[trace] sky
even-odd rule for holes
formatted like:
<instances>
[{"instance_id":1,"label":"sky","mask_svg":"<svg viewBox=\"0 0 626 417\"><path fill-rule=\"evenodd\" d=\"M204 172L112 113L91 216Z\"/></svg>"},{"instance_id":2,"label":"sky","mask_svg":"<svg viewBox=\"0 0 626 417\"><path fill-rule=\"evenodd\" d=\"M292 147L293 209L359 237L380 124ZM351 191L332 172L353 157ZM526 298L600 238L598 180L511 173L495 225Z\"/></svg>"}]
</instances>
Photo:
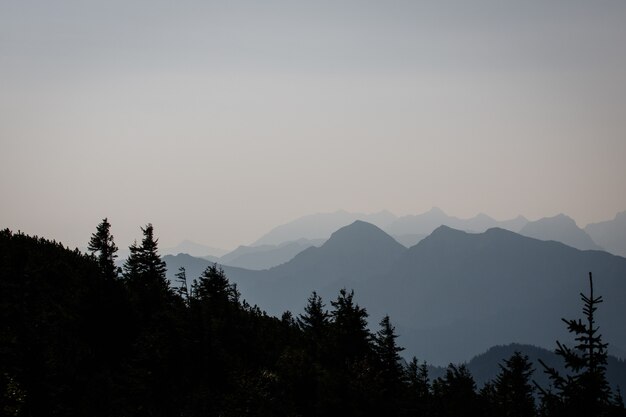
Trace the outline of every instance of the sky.
<instances>
[{"instance_id":1,"label":"sky","mask_svg":"<svg viewBox=\"0 0 626 417\"><path fill-rule=\"evenodd\" d=\"M460 218L484 212L500 220L523 214L532 220L565 212L581 225L609 219L626 208L626 24L626 1L586 1L569 0L537 1L335 1L85 0L0 0L0 226L61 241L68 246L84 246L102 218L108 217L119 247L141 238L140 226L152 222L163 246L173 246L184 239L226 249L251 242L275 226L307 214L339 210L374 212L386 209L398 215L422 213L435 205Z\"/></svg>"}]
</instances>

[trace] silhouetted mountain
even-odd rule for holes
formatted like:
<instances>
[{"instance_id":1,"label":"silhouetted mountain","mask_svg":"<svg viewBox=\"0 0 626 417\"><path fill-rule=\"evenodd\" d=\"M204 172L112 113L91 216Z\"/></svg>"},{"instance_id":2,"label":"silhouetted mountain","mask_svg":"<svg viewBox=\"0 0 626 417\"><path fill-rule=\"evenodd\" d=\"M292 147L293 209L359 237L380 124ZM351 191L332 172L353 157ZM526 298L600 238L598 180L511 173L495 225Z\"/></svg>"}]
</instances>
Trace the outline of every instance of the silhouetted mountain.
<instances>
[{"instance_id":1,"label":"silhouetted mountain","mask_svg":"<svg viewBox=\"0 0 626 417\"><path fill-rule=\"evenodd\" d=\"M461 230L476 232L482 232L490 228L498 227L517 232L528 222L522 215L514 219L502 221L498 221L482 213L470 219L461 219L453 216L449 216L439 208L434 207L427 212L421 214L404 216L399 218L383 230L395 236L400 236L408 234L415 234L428 235L438 227L444 225Z\"/></svg>"},{"instance_id":2,"label":"silhouetted mountain","mask_svg":"<svg viewBox=\"0 0 626 417\"><path fill-rule=\"evenodd\" d=\"M541 241L498 228L479 234L471 234L443 226L408 250L374 225L358 221L339 230L322 246L308 248L283 265L263 271L253 271L237 268L224 268L230 279L237 284L245 299L260 306L270 314L280 316L286 309L299 314L304 306L303 300L315 289L328 304L341 288L355 289L357 303L367 306L373 324L387 313L392 317L400 335L399 343L406 347L406 357L415 354L433 364L463 361L495 345L517 342L553 348L555 339L568 340L569 336L560 318L582 317L579 292L587 290L587 272L594 272L596 292L604 296L605 302L598 311L598 323L602 326L604 338L618 351L625 351L626 339L621 320L626 314L626 305L621 301L626 293L626 259L600 251L581 251L555 241Z\"/></svg>"},{"instance_id":3,"label":"silhouetted mountain","mask_svg":"<svg viewBox=\"0 0 626 417\"><path fill-rule=\"evenodd\" d=\"M514 342L528 343L551 348L556 336L565 340L569 337L560 317L581 317L578 293L586 289L588 271L594 271L597 292L603 295L606 301L600 308L598 315L606 339L622 350L626 343L626 337L617 318L626 314L626 307L620 300L626 292L626 260L601 251L580 251L557 242L546 242L529 238L501 229L491 229L481 234L470 234L442 226L403 255L390 272L361 294L364 303L374 315L388 314L396 319L402 343L409 349L422 353L430 362L449 361L461 361L493 345Z\"/></svg>"},{"instance_id":4,"label":"silhouetted mountain","mask_svg":"<svg viewBox=\"0 0 626 417\"><path fill-rule=\"evenodd\" d=\"M515 342L529 343L551 348L557 336L566 341L569 336L559 318L581 316L578 292L585 291L587 271L595 272L597 292L606 297L598 316L607 340L621 350L626 346L626 337L617 318L626 315L626 308L619 298L626 294L626 260L601 251L580 251L557 242L535 240L501 229L491 229L481 234L471 234L442 226L408 251L379 229L360 221L337 232L321 248L309 248L284 265L242 277L242 292L247 300L261 305L271 314L279 315L285 310L300 312L303 306L300 300L315 289L328 303L341 287L355 288L358 302L367 307L374 322L387 313L393 317L401 337L399 342L407 348L406 355L418 354L430 363L445 364L451 361L462 361L494 345ZM233 271L229 277L239 283L239 271Z\"/></svg>"},{"instance_id":5,"label":"silhouetted mountain","mask_svg":"<svg viewBox=\"0 0 626 417\"><path fill-rule=\"evenodd\" d=\"M333 232L342 227L350 224L357 220L366 221L383 228L395 220L397 216L387 211L382 211L374 214L352 213L341 210L331 213L321 213L305 216L285 224L276 227L253 243L252 246L264 245L265 244L277 245L285 242L294 241L302 238L309 239L327 239Z\"/></svg>"},{"instance_id":6,"label":"silhouetted mountain","mask_svg":"<svg viewBox=\"0 0 626 417\"><path fill-rule=\"evenodd\" d=\"M284 310L299 311L303 308L302 300L307 298L314 289L327 300L335 297L341 287L358 289L372 277L381 276L392 266L407 249L376 226L362 221L355 222L338 230L320 247L311 247L296 255L291 261L265 271L259 271L252 277L247 273L242 276L245 282L240 284L240 270L228 270L229 277L240 286L243 294L248 287L250 291L247 300L264 308L271 314L280 315Z\"/></svg>"},{"instance_id":7,"label":"silhouetted mountain","mask_svg":"<svg viewBox=\"0 0 626 417\"><path fill-rule=\"evenodd\" d=\"M500 345L489 348L486 352L479 354L467 362L467 366L479 387L494 379L500 371L499 365L503 363L503 360L508 359L517 351L527 356L535 369L531 379L544 388L550 387L551 382L538 361L541 358L547 365L555 368L562 374L567 374L562 358L556 355L553 351L536 346L525 344L512 343L505 345ZM618 386L626 386L626 362L613 356L608 357L607 378L613 390ZM446 368L442 367L433 367L429 369L432 378L444 376Z\"/></svg>"},{"instance_id":8,"label":"silhouetted mountain","mask_svg":"<svg viewBox=\"0 0 626 417\"><path fill-rule=\"evenodd\" d=\"M593 240L595 242L609 252L626 258L626 211L616 214L615 219L587 225L584 230Z\"/></svg>"},{"instance_id":9,"label":"silhouetted mountain","mask_svg":"<svg viewBox=\"0 0 626 417\"><path fill-rule=\"evenodd\" d=\"M166 255L170 254L175 255L181 253L185 253L197 257L211 255L209 256L218 257L223 255L228 252L223 249L216 248L200 244L187 240L185 240L180 243L174 247L162 249L162 253Z\"/></svg>"},{"instance_id":10,"label":"silhouetted mountain","mask_svg":"<svg viewBox=\"0 0 626 417\"><path fill-rule=\"evenodd\" d=\"M312 240L304 239L300 239L296 241L288 242L276 245L242 246L216 260L220 264L256 270L268 269L286 262L292 259L295 255L312 246L319 246L326 240L322 239Z\"/></svg>"},{"instance_id":11,"label":"silhouetted mountain","mask_svg":"<svg viewBox=\"0 0 626 417\"><path fill-rule=\"evenodd\" d=\"M530 222L523 227L519 233L525 236L531 237L542 240L552 240L560 242L572 247L583 250L604 250L596 244L586 232L578 227L573 219L563 214Z\"/></svg>"}]
</instances>

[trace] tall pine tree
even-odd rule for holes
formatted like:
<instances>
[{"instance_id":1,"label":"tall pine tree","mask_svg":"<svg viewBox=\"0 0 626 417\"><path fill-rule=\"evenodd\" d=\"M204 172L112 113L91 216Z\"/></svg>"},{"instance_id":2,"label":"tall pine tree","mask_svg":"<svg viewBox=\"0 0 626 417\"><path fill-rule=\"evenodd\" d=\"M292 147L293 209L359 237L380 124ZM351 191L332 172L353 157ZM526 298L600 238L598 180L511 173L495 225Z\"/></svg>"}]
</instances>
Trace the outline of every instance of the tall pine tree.
<instances>
[{"instance_id":1,"label":"tall pine tree","mask_svg":"<svg viewBox=\"0 0 626 417\"><path fill-rule=\"evenodd\" d=\"M512 356L499 365L501 371L497 376L494 384L495 392L495 407L501 417L531 417L535 415L534 387L530 383L530 377L534 371L527 355L523 355L519 352L515 352Z\"/></svg>"},{"instance_id":2,"label":"tall pine tree","mask_svg":"<svg viewBox=\"0 0 626 417\"><path fill-rule=\"evenodd\" d=\"M583 311L586 320L562 319L566 324L569 332L575 334L575 339L578 343L574 348L570 348L558 341L555 353L563 358L565 366L572 374L563 376L555 369L548 366L540 360L541 365L549 376L557 392L558 402L562 407L561 414L571 416L582 416L591 417L603 415L609 407L611 395L609 385L606 378L607 352L608 343L603 343L596 324L594 314L597 309L597 305L603 302L602 297L594 297L592 273L590 271L589 276L590 296L579 293L584 304ZM547 397L554 394L541 390L543 396Z\"/></svg>"},{"instance_id":3,"label":"tall pine tree","mask_svg":"<svg viewBox=\"0 0 626 417\"><path fill-rule=\"evenodd\" d=\"M106 217L101 222L97 227L96 232L92 235L88 245L88 249L94 257L97 253L96 259L104 275L108 278L117 278L118 274L118 269L115 265L116 253L118 249L114 242L114 239L110 232L111 225Z\"/></svg>"}]
</instances>

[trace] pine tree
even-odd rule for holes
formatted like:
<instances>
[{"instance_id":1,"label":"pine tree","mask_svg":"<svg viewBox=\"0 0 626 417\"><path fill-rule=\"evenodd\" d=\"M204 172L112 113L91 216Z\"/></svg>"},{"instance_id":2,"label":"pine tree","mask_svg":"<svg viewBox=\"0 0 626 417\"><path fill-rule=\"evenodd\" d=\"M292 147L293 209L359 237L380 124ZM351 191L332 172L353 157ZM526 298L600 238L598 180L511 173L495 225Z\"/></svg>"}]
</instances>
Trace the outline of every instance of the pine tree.
<instances>
[{"instance_id":1,"label":"pine tree","mask_svg":"<svg viewBox=\"0 0 626 417\"><path fill-rule=\"evenodd\" d=\"M445 416L463 417L464 416L472 417L479 415L480 409L476 392L476 385L474 379L465 364L458 366L450 364L447 369L444 377L436 379L433 384L433 396L440 415Z\"/></svg>"},{"instance_id":2,"label":"pine tree","mask_svg":"<svg viewBox=\"0 0 626 417\"><path fill-rule=\"evenodd\" d=\"M597 305L603 301L601 296L594 297L592 275L590 271L589 276L590 296L579 293L584 304L583 311L586 321L571 319L562 319L567 325L569 332L575 335L575 339L578 343L573 349L566 346L557 341L557 348L555 353L563 358L566 368L570 370L572 374L563 376L555 369L547 366L542 360L540 362L549 376L557 391L560 401L565 407L564 412L571 416L586 416L590 417L602 415L606 410L609 404L611 395L609 386L605 376L607 361L607 343L603 343L595 322L594 314L597 309ZM545 391L541 389L542 395L549 395Z\"/></svg>"},{"instance_id":3,"label":"pine tree","mask_svg":"<svg viewBox=\"0 0 626 417\"><path fill-rule=\"evenodd\" d=\"M321 359L325 352L325 348L328 341L328 334L330 323L330 315L326 309L321 297L314 291L307 301L307 304L304 309L304 313L299 316L297 320L298 326L303 333L309 347L311 351L311 355L317 360Z\"/></svg>"},{"instance_id":4,"label":"pine tree","mask_svg":"<svg viewBox=\"0 0 626 417\"><path fill-rule=\"evenodd\" d=\"M423 400L427 399L431 393L428 367L426 362L419 363L416 357L414 356L405 369L405 376L404 378L407 383L410 390L418 399Z\"/></svg>"},{"instance_id":5,"label":"pine tree","mask_svg":"<svg viewBox=\"0 0 626 417\"><path fill-rule=\"evenodd\" d=\"M495 392L496 408L500 416L513 417L530 417L535 415L534 388L530 383L530 378L533 372L532 365L529 361L528 356L523 355L519 352L515 352L508 360L504 360L504 364L499 364L500 372L497 376L494 384Z\"/></svg>"},{"instance_id":6,"label":"pine tree","mask_svg":"<svg viewBox=\"0 0 626 417\"><path fill-rule=\"evenodd\" d=\"M124 277L131 286L157 289L164 293L170 293L170 288L166 276L167 266L158 253L158 240L154 236L154 232L152 224L148 224L145 228L141 228L143 235L141 246L137 246L136 242L129 247L130 254L124 265Z\"/></svg>"},{"instance_id":7,"label":"pine tree","mask_svg":"<svg viewBox=\"0 0 626 417\"><path fill-rule=\"evenodd\" d=\"M198 280L194 280L192 287L191 294L194 299L202 301L212 313L217 313L226 311L230 305L238 305L240 295L235 285L231 284L225 274L222 268L215 263L206 268Z\"/></svg>"},{"instance_id":8,"label":"pine tree","mask_svg":"<svg viewBox=\"0 0 626 417\"><path fill-rule=\"evenodd\" d=\"M185 268L181 266L178 271L175 275L176 279L179 284L178 291L178 295L186 301L188 300L188 287L186 274L186 270Z\"/></svg>"},{"instance_id":9,"label":"pine tree","mask_svg":"<svg viewBox=\"0 0 626 417\"><path fill-rule=\"evenodd\" d=\"M345 364L348 364L364 357L371 353L371 335L367 328L367 319L368 315L365 309L354 303L354 291L347 292L347 289L341 289L339 295L335 301L331 301L331 304L334 309L331 313L335 353L338 359Z\"/></svg>"},{"instance_id":10,"label":"pine tree","mask_svg":"<svg viewBox=\"0 0 626 417\"><path fill-rule=\"evenodd\" d=\"M114 239L110 232L111 225L106 217L101 222L97 227L96 232L92 235L88 245L88 249L94 257L97 251L97 259L98 263L104 275L108 278L117 278L118 274L118 269L115 265L116 253L118 249L114 242Z\"/></svg>"},{"instance_id":11,"label":"pine tree","mask_svg":"<svg viewBox=\"0 0 626 417\"><path fill-rule=\"evenodd\" d=\"M391 325L388 314L380 321L380 330L374 335L374 349L381 364L382 368L383 378L387 386L391 385L398 386L402 380L403 374L403 369L400 363L401 359L399 353L405 348L399 347L396 343L397 336L395 333L395 327Z\"/></svg>"}]
</instances>

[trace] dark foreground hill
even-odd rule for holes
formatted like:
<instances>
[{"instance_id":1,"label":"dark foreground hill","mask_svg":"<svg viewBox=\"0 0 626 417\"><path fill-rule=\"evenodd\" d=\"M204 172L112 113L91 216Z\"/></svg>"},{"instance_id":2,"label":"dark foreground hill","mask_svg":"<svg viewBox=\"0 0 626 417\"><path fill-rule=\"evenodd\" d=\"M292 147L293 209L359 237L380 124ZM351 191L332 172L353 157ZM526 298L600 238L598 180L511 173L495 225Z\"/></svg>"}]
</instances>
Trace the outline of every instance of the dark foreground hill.
<instances>
[{"instance_id":1,"label":"dark foreground hill","mask_svg":"<svg viewBox=\"0 0 626 417\"><path fill-rule=\"evenodd\" d=\"M520 402L500 401L511 393L504 386L487 392L478 391L471 373L464 367L448 367L443 377L434 379L415 366L402 367L395 329L387 317L372 331L367 330L367 312L356 303L351 293L343 291L334 297L327 314L316 296L304 302L307 311L296 320L293 316L271 317L244 301L225 275L216 266L205 269L187 293L170 288L151 225L146 226L141 244L133 247L122 276L115 273L105 222L98 227L99 238L93 240L98 257L66 249L60 244L7 231L0 231L0 411L3 416L300 416L428 416L432 417L518 415ZM407 255L371 225L358 224L353 228L337 232L334 241L346 251L335 261L356 258L367 265L390 263L393 267ZM624 415L624 407L607 392L598 394L584 381L573 386L582 393L591 393L593 402L578 401L576 397L561 395L554 416ZM302 262L329 260L338 253L332 245L307 255ZM250 274L240 281L251 289L258 275L245 270L230 270L234 274ZM532 396L525 406L527 416L536 416ZM517 385L527 399L531 392L527 385ZM355 238L366 243L355 247L345 246ZM345 266L332 279L341 279L349 270ZM362 275L364 285L375 277ZM375 252L379 254L367 264L367 257ZM551 396L543 405L555 406Z\"/></svg>"}]
</instances>

